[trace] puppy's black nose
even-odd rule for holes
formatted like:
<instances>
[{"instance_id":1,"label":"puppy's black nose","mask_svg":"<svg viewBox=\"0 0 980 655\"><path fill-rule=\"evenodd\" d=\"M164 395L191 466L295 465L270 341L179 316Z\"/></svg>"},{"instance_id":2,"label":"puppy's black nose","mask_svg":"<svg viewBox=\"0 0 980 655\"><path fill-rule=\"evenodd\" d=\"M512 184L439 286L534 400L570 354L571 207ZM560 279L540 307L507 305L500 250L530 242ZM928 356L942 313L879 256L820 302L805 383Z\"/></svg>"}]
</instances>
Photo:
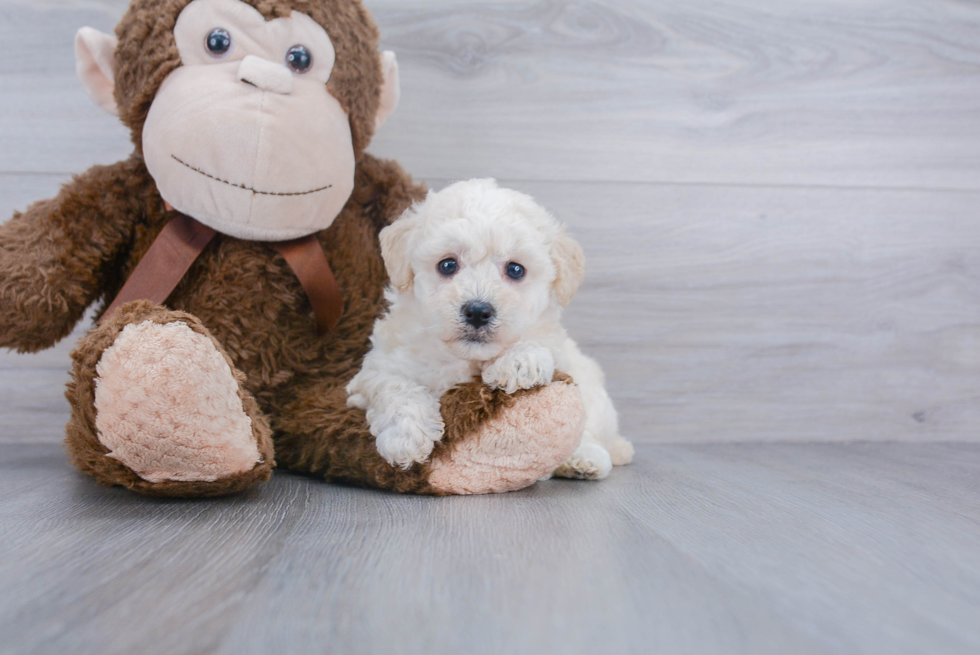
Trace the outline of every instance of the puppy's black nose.
<instances>
[{"instance_id":1,"label":"puppy's black nose","mask_svg":"<svg viewBox=\"0 0 980 655\"><path fill-rule=\"evenodd\" d=\"M465 322L475 328L480 328L488 324L495 314L495 310L493 306L488 303L477 301L472 301L465 304L462 309L462 313L465 319Z\"/></svg>"}]
</instances>

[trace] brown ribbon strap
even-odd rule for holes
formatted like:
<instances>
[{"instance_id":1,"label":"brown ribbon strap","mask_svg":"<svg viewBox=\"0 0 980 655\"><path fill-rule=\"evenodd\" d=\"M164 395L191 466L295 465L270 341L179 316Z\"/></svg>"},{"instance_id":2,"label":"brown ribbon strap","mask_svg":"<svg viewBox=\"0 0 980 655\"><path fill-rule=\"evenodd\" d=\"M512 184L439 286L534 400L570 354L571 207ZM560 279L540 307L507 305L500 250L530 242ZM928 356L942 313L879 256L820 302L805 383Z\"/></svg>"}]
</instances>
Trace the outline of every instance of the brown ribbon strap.
<instances>
[{"instance_id":1,"label":"brown ribbon strap","mask_svg":"<svg viewBox=\"0 0 980 655\"><path fill-rule=\"evenodd\" d=\"M138 300L149 300L158 304L163 304L201 253L214 238L216 231L183 214L178 214L165 226L137 265L116 297L100 318L101 323L123 304Z\"/></svg>"},{"instance_id":2,"label":"brown ribbon strap","mask_svg":"<svg viewBox=\"0 0 980 655\"><path fill-rule=\"evenodd\" d=\"M318 331L322 334L330 331L339 323L344 311L344 304L339 287L330 267L322 247L316 235L306 237L289 241L272 243L273 247L284 257L306 292L315 314Z\"/></svg>"},{"instance_id":3,"label":"brown ribbon strap","mask_svg":"<svg viewBox=\"0 0 980 655\"><path fill-rule=\"evenodd\" d=\"M158 304L163 304L183 278L191 266L217 234L215 230L181 213L177 214L162 230L127 280L120 292L100 318L101 323L123 304L137 300L149 300ZM315 235L299 239L271 244L285 259L306 292L314 312L318 331L321 335L333 329L343 315L344 305L340 290L321 245Z\"/></svg>"}]
</instances>

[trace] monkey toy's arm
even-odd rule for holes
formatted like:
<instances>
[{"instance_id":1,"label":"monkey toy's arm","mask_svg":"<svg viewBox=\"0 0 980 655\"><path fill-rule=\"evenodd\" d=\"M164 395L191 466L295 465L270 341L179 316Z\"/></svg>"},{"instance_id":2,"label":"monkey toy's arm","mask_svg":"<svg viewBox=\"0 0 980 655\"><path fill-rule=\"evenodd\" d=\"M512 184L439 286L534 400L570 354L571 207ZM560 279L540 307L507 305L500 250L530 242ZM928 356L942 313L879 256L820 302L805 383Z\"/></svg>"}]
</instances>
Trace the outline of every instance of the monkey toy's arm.
<instances>
[{"instance_id":1,"label":"monkey toy's arm","mask_svg":"<svg viewBox=\"0 0 980 655\"><path fill-rule=\"evenodd\" d=\"M66 184L55 198L38 202L0 226L0 347L15 349L20 352L34 352L50 347L69 333L88 307L103 294L110 277L119 273L115 269L122 250L130 246L134 226L145 211L143 204L146 191L139 182L148 179L141 159L134 157L110 166L96 166Z\"/></svg>"}]
</instances>

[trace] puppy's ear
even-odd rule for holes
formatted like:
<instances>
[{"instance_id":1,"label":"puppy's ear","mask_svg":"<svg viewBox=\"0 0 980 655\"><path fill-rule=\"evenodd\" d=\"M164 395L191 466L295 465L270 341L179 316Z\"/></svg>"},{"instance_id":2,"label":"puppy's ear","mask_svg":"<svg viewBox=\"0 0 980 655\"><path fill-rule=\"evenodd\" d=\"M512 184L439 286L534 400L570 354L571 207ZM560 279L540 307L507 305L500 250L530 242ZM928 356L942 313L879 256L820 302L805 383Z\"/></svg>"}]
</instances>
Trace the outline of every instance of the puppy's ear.
<instances>
[{"instance_id":1,"label":"puppy's ear","mask_svg":"<svg viewBox=\"0 0 980 655\"><path fill-rule=\"evenodd\" d=\"M415 214L410 210L381 231L379 237L383 259L391 282L399 292L404 293L412 287L413 275L408 256L408 246L409 236L416 221Z\"/></svg>"},{"instance_id":2,"label":"puppy's ear","mask_svg":"<svg viewBox=\"0 0 980 655\"><path fill-rule=\"evenodd\" d=\"M567 306L584 279L585 271L585 255L580 245L568 235L563 225L552 245L551 255L556 267L556 278L554 284L555 293L562 306Z\"/></svg>"}]
</instances>

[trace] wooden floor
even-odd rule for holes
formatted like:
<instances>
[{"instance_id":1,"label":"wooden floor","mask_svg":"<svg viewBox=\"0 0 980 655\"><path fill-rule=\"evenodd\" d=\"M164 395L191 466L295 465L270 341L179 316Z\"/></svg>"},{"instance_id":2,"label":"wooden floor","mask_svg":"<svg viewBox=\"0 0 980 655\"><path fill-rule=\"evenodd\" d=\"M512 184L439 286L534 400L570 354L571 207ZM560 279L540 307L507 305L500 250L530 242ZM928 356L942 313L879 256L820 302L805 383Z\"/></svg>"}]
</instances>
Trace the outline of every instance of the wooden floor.
<instances>
[{"instance_id":1,"label":"wooden floor","mask_svg":"<svg viewBox=\"0 0 980 655\"><path fill-rule=\"evenodd\" d=\"M286 474L243 496L211 501L164 501L97 487L65 465L56 445L0 445L1 548L0 651L18 653L446 653L669 653L782 655L812 653L980 653L980 483L980 444L734 444L641 446L636 464L600 484L553 480L506 496L430 499L348 489Z\"/></svg>"},{"instance_id":2,"label":"wooden floor","mask_svg":"<svg viewBox=\"0 0 980 655\"><path fill-rule=\"evenodd\" d=\"M590 277L567 313L567 327L604 366L625 432L640 444L637 463L599 484L550 481L516 494L484 498L420 499L338 487L286 474L242 496L207 502L165 502L99 488L69 467L59 446L68 411L62 393L71 345L86 326L53 350L30 357L0 352L0 653L694 653L978 653L980 638L980 5L970 0L685 0L385 0L368 2L402 70L403 104L371 146L437 188L459 177L490 176L534 195L564 220L586 248ZM126 0L0 0L0 219L56 192L70 174L129 155L126 130L89 101L74 76L73 35L84 24L111 31Z\"/></svg>"}]
</instances>

